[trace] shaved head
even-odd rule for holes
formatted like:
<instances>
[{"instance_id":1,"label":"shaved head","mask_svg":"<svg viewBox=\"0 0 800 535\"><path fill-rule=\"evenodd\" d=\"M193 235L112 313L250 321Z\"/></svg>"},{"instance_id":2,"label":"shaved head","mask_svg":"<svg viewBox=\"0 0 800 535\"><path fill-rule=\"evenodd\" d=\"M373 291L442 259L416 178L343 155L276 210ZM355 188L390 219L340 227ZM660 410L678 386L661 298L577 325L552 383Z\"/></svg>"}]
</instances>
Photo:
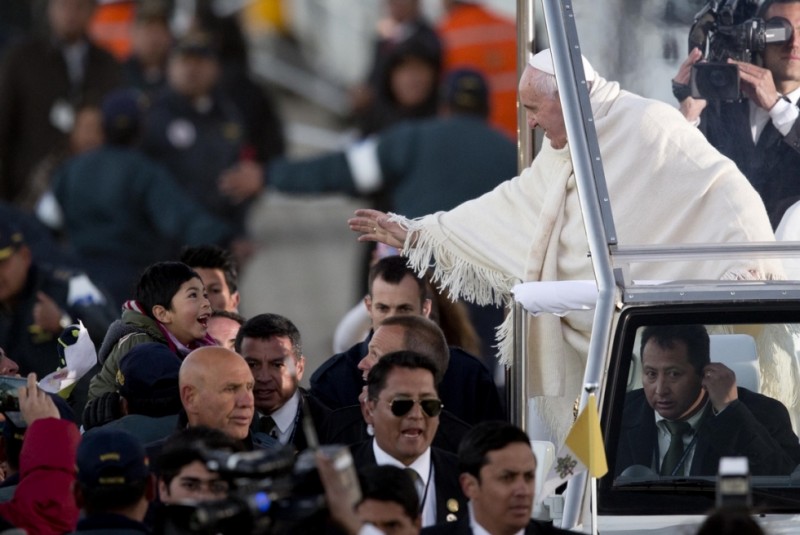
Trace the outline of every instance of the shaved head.
<instances>
[{"instance_id":1,"label":"shaved head","mask_svg":"<svg viewBox=\"0 0 800 535\"><path fill-rule=\"evenodd\" d=\"M187 414L189 426L203 425L220 430L237 439L244 439L248 434L254 411L253 388L254 382L252 374L246 362L236 353L223 347L209 346L192 351L183 361L179 374L179 381L181 401Z\"/></svg>"}]
</instances>

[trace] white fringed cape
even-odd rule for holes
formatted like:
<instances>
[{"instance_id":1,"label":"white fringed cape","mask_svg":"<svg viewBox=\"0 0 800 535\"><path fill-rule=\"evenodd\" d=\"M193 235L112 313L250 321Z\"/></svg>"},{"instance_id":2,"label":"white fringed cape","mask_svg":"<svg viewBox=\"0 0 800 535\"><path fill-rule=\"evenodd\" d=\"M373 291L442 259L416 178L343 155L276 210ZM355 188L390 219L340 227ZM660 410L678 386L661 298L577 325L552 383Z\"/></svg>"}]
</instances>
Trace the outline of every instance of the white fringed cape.
<instances>
[{"instance_id":1,"label":"white fringed cape","mask_svg":"<svg viewBox=\"0 0 800 535\"><path fill-rule=\"evenodd\" d=\"M773 241L774 237L761 199L732 162L719 154L673 107L626 92L597 76L590 97L620 245ZM495 190L451 210L409 220L393 213L391 217L410 231L403 252L418 273L435 264L434 280L454 296L481 304L509 302L511 287L518 282L540 280L577 280L594 278L568 147L557 151L547 144L523 174L498 186ZM593 313L578 312L559 318L548 314L530 318L528 396L545 396L538 407L557 442L561 443L572 421L572 406L581 389ZM733 260L631 265L632 279L690 279L751 278L764 274L780 278L782 271L779 262ZM511 323L507 320L498 333L500 359L508 364L512 346Z\"/></svg>"}]
</instances>

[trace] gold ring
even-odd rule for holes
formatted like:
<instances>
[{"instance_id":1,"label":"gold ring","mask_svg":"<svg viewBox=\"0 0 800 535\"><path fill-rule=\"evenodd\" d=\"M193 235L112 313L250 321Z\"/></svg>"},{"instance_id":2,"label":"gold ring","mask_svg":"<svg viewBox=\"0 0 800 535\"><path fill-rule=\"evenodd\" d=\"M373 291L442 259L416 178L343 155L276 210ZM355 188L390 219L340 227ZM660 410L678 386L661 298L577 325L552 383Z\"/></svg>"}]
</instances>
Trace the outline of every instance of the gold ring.
<instances>
[{"instance_id":1,"label":"gold ring","mask_svg":"<svg viewBox=\"0 0 800 535\"><path fill-rule=\"evenodd\" d=\"M377 233L378 229L377 227L373 227L373 233Z\"/></svg>"}]
</instances>

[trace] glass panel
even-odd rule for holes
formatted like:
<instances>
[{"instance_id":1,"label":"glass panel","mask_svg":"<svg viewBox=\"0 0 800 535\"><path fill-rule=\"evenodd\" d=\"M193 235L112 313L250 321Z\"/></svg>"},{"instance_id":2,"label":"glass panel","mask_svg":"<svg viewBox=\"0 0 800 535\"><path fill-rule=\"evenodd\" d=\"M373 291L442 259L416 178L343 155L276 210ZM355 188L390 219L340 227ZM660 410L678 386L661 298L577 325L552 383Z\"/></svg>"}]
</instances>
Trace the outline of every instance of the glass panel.
<instances>
[{"instance_id":1,"label":"glass panel","mask_svg":"<svg viewBox=\"0 0 800 535\"><path fill-rule=\"evenodd\" d=\"M800 401L797 394L800 375L800 326L796 313L782 314L786 321L774 321L780 314L754 311L703 312L699 310L689 314L662 314L625 319L610 375L624 380L609 382L604 425L610 473L601 482L601 509L616 514L700 514L713 507L720 458L740 455L748 459L754 503L762 510L776 512L796 508L800 495L800 443L797 434L800 423Z\"/></svg>"}]
</instances>

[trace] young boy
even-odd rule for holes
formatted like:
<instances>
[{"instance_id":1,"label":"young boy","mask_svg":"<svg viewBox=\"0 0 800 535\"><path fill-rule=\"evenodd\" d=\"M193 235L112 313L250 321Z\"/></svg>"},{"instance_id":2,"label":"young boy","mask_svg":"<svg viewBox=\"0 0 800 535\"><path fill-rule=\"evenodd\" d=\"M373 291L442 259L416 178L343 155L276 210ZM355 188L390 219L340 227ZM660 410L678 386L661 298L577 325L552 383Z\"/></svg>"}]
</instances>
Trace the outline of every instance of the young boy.
<instances>
[{"instance_id":1,"label":"young boy","mask_svg":"<svg viewBox=\"0 0 800 535\"><path fill-rule=\"evenodd\" d=\"M124 303L122 317L111 325L98 354L98 360L103 368L90 380L89 399L94 399L102 394L116 390L116 378L121 357L127 354L133 346L154 341L164 344L181 358L197 347L216 344L207 334L208 319L211 314L211 307L200 276L188 266L180 262L159 262L148 267L139 279L135 293L135 300Z\"/></svg>"},{"instance_id":2,"label":"young boy","mask_svg":"<svg viewBox=\"0 0 800 535\"><path fill-rule=\"evenodd\" d=\"M238 272L236 262L228 251L216 245L204 245L192 247L185 247L181 253L180 261L188 265L198 273L206 288L213 310L220 310L237 313L240 297L237 286Z\"/></svg>"}]
</instances>

